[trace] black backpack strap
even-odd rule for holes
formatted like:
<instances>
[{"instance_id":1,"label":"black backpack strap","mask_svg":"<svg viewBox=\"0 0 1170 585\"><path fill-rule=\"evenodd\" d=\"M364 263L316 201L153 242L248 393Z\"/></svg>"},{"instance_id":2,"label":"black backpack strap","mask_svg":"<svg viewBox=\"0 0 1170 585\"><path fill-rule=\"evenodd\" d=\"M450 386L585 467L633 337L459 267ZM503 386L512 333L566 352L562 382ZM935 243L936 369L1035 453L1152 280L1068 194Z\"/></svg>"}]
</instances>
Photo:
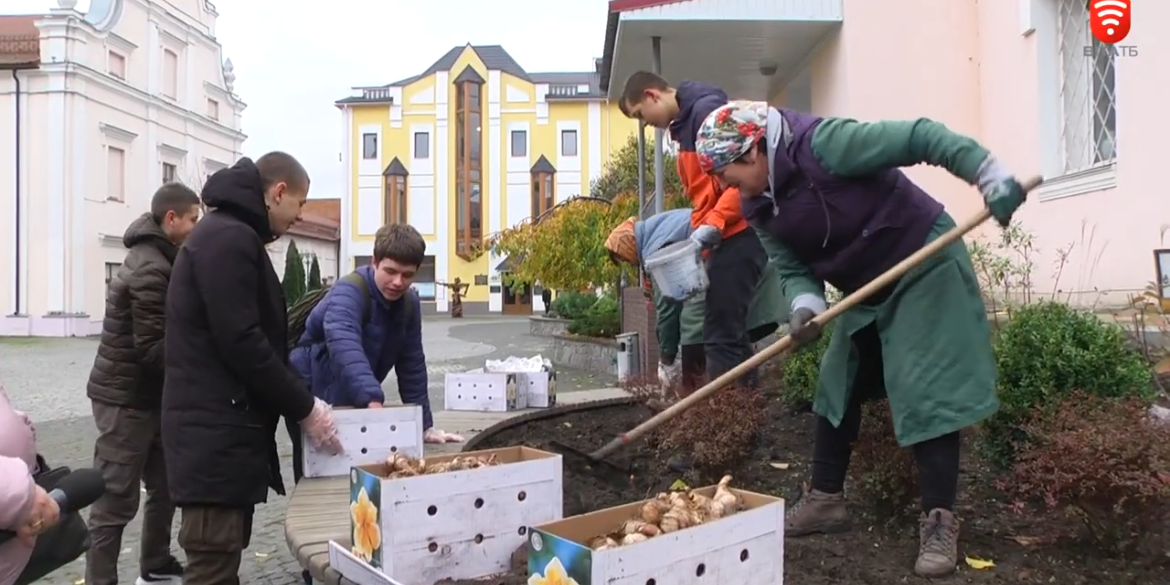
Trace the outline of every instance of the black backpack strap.
<instances>
[{"instance_id":1,"label":"black backpack strap","mask_svg":"<svg viewBox=\"0 0 1170 585\"><path fill-rule=\"evenodd\" d=\"M362 325L369 321L371 310L371 301L370 296L366 288L366 283L362 275L359 272L355 271L344 276L341 280L353 285L357 287L362 294L363 302Z\"/></svg>"}]
</instances>

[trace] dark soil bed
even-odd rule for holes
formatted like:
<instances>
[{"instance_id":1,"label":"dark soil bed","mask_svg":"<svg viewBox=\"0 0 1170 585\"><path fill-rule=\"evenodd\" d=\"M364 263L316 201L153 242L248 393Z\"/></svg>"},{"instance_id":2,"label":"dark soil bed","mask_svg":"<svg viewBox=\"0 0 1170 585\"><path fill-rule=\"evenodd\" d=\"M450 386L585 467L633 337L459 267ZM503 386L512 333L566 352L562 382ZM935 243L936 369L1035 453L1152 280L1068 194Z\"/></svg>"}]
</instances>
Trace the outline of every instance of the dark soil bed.
<instances>
[{"instance_id":1,"label":"dark soil bed","mask_svg":"<svg viewBox=\"0 0 1170 585\"><path fill-rule=\"evenodd\" d=\"M1151 585L1168 582L1168 567L1149 567L1103 557L1090 546L1053 538L1058 534L1068 534L1069 524L1061 519L1042 521L1013 512L993 487L994 479L972 446L965 448L959 507L956 511L962 521L959 569L952 577L933 581L915 577L912 568L917 549L917 526L912 518L888 527L867 522L863 510L854 509L855 528L847 534L790 539L785 542L785 581L797 585L882 585L929 582L950 584L1057 583L1064 585ZM752 453L732 474L734 487L794 499L808 476L808 459L812 450L813 415L795 412L773 401L771 421ZM626 404L533 421L486 438L476 448L494 448L521 444L546 449L551 441L558 441L587 451L596 448L653 414L647 406ZM627 449L636 484L621 490L565 465L565 517L644 499L668 488L678 477L643 443ZM518 573L478 580L442 582L446 585L526 585L527 575ZM974 571L963 562L963 555L994 561L995 568ZM771 463L788 463L787 469L777 470Z\"/></svg>"}]
</instances>

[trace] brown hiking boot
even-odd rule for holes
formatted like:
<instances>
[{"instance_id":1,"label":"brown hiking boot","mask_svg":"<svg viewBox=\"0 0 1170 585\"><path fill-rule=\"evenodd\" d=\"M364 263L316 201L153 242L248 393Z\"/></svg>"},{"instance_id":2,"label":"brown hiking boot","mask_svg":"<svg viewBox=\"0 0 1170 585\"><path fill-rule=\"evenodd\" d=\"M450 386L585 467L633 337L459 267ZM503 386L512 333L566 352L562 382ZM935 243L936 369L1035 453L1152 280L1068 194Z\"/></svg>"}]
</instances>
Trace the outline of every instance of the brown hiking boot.
<instances>
[{"instance_id":1,"label":"brown hiking boot","mask_svg":"<svg viewBox=\"0 0 1170 585\"><path fill-rule=\"evenodd\" d=\"M959 522L952 512L941 509L934 509L920 518L920 548L914 572L921 577L934 578L950 575L955 570L957 563L957 544L959 533Z\"/></svg>"},{"instance_id":2,"label":"brown hiking boot","mask_svg":"<svg viewBox=\"0 0 1170 585\"><path fill-rule=\"evenodd\" d=\"M785 537L799 537L818 533L827 534L845 532L852 528L851 518L846 508L843 492L835 494L828 494L806 487L800 499L787 510L785 521Z\"/></svg>"}]
</instances>

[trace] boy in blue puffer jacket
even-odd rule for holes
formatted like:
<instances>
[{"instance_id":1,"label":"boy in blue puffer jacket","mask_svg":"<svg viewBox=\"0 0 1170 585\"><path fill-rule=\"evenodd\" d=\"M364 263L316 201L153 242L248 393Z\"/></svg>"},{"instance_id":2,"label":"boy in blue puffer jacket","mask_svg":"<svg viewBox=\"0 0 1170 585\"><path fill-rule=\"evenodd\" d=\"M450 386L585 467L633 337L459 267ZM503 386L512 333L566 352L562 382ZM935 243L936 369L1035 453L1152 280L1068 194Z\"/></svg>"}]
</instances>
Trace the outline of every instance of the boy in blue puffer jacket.
<instances>
[{"instance_id":1,"label":"boy in blue puffer jacket","mask_svg":"<svg viewBox=\"0 0 1170 585\"><path fill-rule=\"evenodd\" d=\"M395 370L402 402L423 408L424 440L431 443L460 442L462 437L435 429L428 393L428 377L423 343L420 300L411 286L425 255L426 243L416 229L406 224L388 224L376 232L371 264L357 268L354 274L338 281L312 310L305 323L305 329L296 347L290 352L290 363L308 383L314 395L332 405L362 408L381 408L385 400L382 384L391 369ZM302 475L299 431L293 435L295 477L299 480Z\"/></svg>"}]
</instances>

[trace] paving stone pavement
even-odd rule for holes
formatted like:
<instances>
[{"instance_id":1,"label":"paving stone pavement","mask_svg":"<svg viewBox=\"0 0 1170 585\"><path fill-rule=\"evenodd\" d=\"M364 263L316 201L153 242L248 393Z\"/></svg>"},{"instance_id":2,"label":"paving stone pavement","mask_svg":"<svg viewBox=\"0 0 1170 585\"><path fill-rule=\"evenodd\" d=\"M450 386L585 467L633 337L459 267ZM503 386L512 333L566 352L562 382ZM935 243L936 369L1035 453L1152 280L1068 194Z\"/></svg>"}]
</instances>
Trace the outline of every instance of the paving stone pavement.
<instances>
[{"instance_id":1,"label":"paving stone pavement","mask_svg":"<svg viewBox=\"0 0 1170 585\"><path fill-rule=\"evenodd\" d=\"M36 425L38 449L52 465L67 465L74 468L91 466L95 429L85 386L97 347L97 339L0 338L0 381L17 408L27 412ZM551 340L529 335L527 318L490 317L453 320L441 315L424 320L424 344L428 355L429 387L433 409L443 410L443 374L482 367L484 360L511 356L551 355ZM300 567L287 551L283 525L286 499L271 493L268 503L257 508L251 547L245 552L240 581L252 585L300 585ZM138 518L126 528L120 565L120 584L132 584L138 574L137 559L141 524ZM614 377L580 372L558 370L558 391L563 392L613 386ZM40 581L47 585L83 585L83 558ZM277 438L286 481L291 482L291 444L282 429ZM397 402L396 382L392 373L385 385L388 402ZM180 551L175 547L176 555L183 559Z\"/></svg>"}]
</instances>

